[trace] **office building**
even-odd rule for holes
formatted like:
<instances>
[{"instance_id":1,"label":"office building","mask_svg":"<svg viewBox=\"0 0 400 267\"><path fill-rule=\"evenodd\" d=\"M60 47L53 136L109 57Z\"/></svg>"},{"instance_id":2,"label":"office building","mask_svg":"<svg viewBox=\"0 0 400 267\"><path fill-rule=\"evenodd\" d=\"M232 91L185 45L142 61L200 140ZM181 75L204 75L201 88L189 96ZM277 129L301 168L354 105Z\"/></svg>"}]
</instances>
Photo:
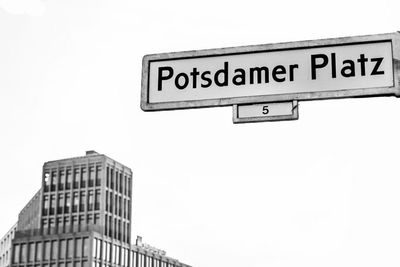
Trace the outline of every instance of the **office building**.
<instances>
[{"instance_id":1,"label":"office building","mask_svg":"<svg viewBox=\"0 0 400 267\"><path fill-rule=\"evenodd\" d=\"M143 244L139 236L135 244L131 244L132 170L126 166L106 156L93 151L88 151L85 156L46 162L43 166L42 187L29 202L20 213L16 228L15 237L12 242L12 253L8 256L11 260L11 267L103 267L107 266L136 267L187 267L189 266L167 256L164 251Z\"/></svg>"}]
</instances>

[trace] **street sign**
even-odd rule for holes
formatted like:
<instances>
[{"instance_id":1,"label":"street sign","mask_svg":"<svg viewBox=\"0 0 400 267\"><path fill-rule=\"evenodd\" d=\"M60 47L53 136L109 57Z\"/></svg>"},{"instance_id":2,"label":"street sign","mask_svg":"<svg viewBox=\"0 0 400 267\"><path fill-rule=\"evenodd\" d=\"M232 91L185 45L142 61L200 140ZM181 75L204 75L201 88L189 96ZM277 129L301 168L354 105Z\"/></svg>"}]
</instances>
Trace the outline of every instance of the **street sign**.
<instances>
[{"instance_id":1,"label":"street sign","mask_svg":"<svg viewBox=\"0 0 400 267\"><path fill-rule=\"evenodd\" d=\"M400 71L400 33L395 33L320 40L250 46L148 55L143 58L141 108L146 111L223 106L245 104L282 102L287 101L376 96L400 96L399 69Z\"/></svg>"},{"instance_id":2,"label":"street sign","mask_svg":"<svg viewBox=\"0 0 400 267\"><path fill-rule=\"evenodd\" d=\"M294 120L298 119L298 101L288 101L290 102L269 103L247 104L233 105L233 123L239 123L258 122L271 121Z\"/></svg>"}]
</instances>

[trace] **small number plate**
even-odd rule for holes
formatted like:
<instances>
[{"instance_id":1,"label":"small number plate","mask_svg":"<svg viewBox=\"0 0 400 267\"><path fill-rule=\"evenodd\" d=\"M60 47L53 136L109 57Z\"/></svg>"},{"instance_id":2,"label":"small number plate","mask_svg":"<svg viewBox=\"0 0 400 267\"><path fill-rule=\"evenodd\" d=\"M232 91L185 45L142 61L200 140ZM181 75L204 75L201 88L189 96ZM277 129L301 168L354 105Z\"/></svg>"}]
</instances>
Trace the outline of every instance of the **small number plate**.
<instances>
[{"instance_id":1,"label":"small number plate","mask_svg":"<svg viewBox=\"0 0 400 267\"><path fill-rule=\"evenodd\" d=\"M233 123L239 123L256 122L271 121L294 120L298 119L298 102L295 100L288 102L264 103L237 105L233 105Z\"/></svg>"}]
</instances>

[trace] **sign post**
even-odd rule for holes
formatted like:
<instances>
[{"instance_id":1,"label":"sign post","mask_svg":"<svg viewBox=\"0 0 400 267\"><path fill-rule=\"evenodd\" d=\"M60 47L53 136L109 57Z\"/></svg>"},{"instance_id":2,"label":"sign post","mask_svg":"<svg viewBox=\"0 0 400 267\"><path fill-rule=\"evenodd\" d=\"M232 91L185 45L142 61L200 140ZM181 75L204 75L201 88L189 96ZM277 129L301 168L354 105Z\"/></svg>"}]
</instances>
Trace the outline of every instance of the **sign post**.
<instances>
[{"instance_id":1,"label":"sign post","mask_svg":"<svg viewBox=\"0 0 400 267\"><path fill-rule=\"evenodd\" d=\"M308 41L227 48L147 55L143 59L141 107L144 111L152 111L237 105L235 110L249 108L244 104L277 103L294 103L294 101L357 97L390 96L400 97L400 33L395 33Z\"/></svg>"}]
</instances>

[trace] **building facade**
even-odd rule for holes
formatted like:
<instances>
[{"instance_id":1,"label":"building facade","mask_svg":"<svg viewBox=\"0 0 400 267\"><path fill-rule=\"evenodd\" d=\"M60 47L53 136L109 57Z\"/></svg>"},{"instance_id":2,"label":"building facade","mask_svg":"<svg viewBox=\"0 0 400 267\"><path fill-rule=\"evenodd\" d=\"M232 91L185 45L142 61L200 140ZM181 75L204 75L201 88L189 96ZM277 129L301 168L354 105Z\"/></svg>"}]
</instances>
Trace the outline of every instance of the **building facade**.
<instances>
[{"instance_id":1,"label":"building facade","mask_svg":"<svg viewBox=\"0 0 400 267\"><path fill-rule=\"evenodd\" d=\"M12 227L0 240L0 267L5 267L10 265L11 260L11 256L12 240L14 239L15 233L17 230L17 223L12 226Z\"/></svg>"},{"instance_id":2,"label":"building facade","mask_svg":"<svg viewBox=\"0 0 400 267\"><path fill-rule=\"evenodd\" d=\"M41 188L32 198L28 203L21 211L19 214L18 218L17 229L19 231L28 231L32 229L36 229L40 228L40 212L41 196L42 190L41 192Z\"/></svg>"},{"instance_id":3,"label":"building facade","mask_svg":"<svg viewBox=\"0 0 400 267\"><path fill-rule=\"evenodd\" d=\"M20 213L17 231L12 242L11 267L85 267L89 266L98 267L108 266L135 267L185 267L189 266L174 259L165 256L165 252L148 247L142 245L139 238L135 244L131 244L132 170L126 166L106 156L93 151L87 151L85 156L46 162L43 166L42 187L38 192Z\"/></svg>"}]
</instances>

